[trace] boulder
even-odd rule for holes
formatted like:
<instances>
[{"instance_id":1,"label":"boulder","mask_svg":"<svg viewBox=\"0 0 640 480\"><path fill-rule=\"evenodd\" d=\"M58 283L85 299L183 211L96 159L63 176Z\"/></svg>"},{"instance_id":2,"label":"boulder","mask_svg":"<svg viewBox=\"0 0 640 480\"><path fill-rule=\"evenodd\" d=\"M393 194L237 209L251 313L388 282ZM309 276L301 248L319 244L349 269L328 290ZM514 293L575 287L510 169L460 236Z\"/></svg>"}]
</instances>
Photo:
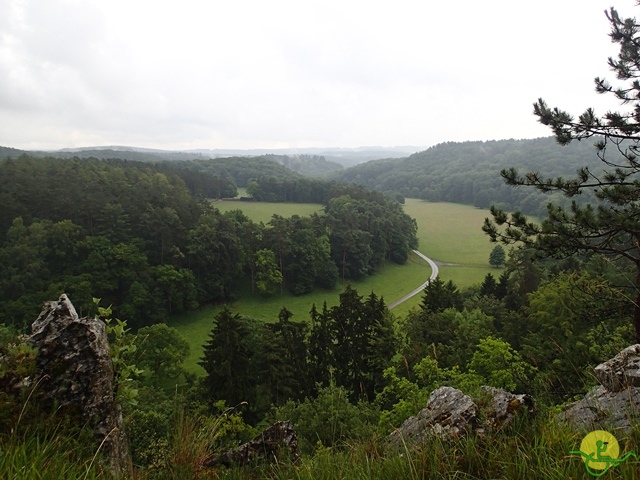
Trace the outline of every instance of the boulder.
<instances>
[{"instance_id":1,"label":"boulder","mask_svg":"<svg viewBox=\"0 0 640 480\"><path fill-rule=\"evenodd\" d=\"M269 462L276 460L279 453L282 449L288 449L291 461L295 462L299 459L297 434L291 421L281 421L275 423L266 429L260 434L250 441L240 446L233 450L220 454L215 454L209 457L203 462L203 466L208 467L223 465L228 467L233 466L240 466L249 463L264 461Z\"/></svg>"},{"instance_id":2,"label":"boulder","mask_svg":"<svg viewBox=\"0 0 640 480\"><path fill-rule=\"evenodd\" d=\"M425 407L415 416L409 418L397 429L389 435L391 442L397 445L422 443L429 435L450 436L457 436L474 430L477 416L477 407L473 400L459 390L451 387L440 387L432 392Z\"/></svg>"},{"instance_id":3,"label":"boulder","mask_svg":"<svg viewBox=\"0 0 640 480\"><path fill-rule=\"evenodd\" d=\"M79 318L74 307L64 293L58 300L45 303L42 311L32 326L32 334L28 341L38 349L36 357L36 370L38 390L43 407L57 410L74 418L82 425L88 425L94 430L97 449L108 458L111 469L116 475L127 471L130 465L129 451L120 407L115 401L116 388L114 371L104 322L96 318Z\"/></svg>"},{"instance_id":4,"label":"boulder","mask_svg":"<svg viewBox=\"0 0 640 480\"><path fill-rule=\"evenodd\" d=\"M488 430L499 430L511 424L514 418L519 414L524 412L535 413L535 405L531 395L525 394L514 394L499 388L484 386L482 388L483 392L489 399L485 423Z\"/></svg>"},{"instance_id":5,"label":"boulder","mask_svg":"<svg viewBox=\"0 0 640 480\"><path fill-rule=\"evenodd\" d=\"M557 421L567 424L578 431L590 431L599 429L630 432L633 424L637 424L640 411L640 387L631 387L619 392L613 392L601 385L590 390L583 399L570 405L556 417Z\"/></svg>"},{"instance_id":6,"label":"boulder","mask_svg":"<svg viewBox=\"0 0 640 480\"><path fill-rule=\"evenodd\" d=\"M464 434L475 434L482 436L488 431L500 430L510 424L517 415L524 412L535 413L533 398L526 394L513 394L501 389L487 386L481 388L484 394L480 406L474 402L472 398L464 394L460 390L450 387L440 387L432 392L425 408L416 415L408 419L390 435L390 441L397 446L414 445L422 443L430 436L446 437L457 436ZM482 416L487 420L481 422L477 418Z\"/></svg>"},{"instance_id":7,"label":"boulder","mask_svg":"<svg viewBox=\"0 0 640 480\"><path fill-rule=\"evenodd\" d=\"M567 406L564 411L556 416L556 421L563 423L578 431L588 431L600 429L615 431L631 432L633 424L637 424L640 407L640 345L636 344L626 348L613 358L595 367L595 374L600 384L589 391L584 398Z\"/></svg>"},{"instance_id":8,"label":"boulder","mask_svg":"<svg viewBox=\"0 0 640 480\"><path fill-rule=\"evenodd\" d=\"M594 371L598 382L610 392L619 392L624 390L629 387L640 387L640 344L635 344L624 349L614 357L595 367Z\"/></svg>"}]
</instances>

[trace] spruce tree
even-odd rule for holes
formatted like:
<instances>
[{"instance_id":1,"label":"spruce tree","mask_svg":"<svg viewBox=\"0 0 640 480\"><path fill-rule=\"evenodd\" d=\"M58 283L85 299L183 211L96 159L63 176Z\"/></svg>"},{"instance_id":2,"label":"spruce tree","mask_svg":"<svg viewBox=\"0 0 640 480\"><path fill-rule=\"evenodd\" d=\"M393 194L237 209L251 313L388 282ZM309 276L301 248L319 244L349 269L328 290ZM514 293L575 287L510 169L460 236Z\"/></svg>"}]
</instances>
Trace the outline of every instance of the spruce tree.
<instances>
[{"instance_id":1,"label":"spruce tree","mask_svg":"<svg viewBox=\"0 0 640 480\"><path fill-rule=\"evenodd\" d=\"M251 347L250 329L246 321L238 314L233 314L227 305L215 316L215 324L209 335L209 340L204 346L204 355L198 363L204 368L207 373L204 383L210 400L225 400L229 406L233 406L252 401L254 396L255 380L252 376L251 359L254 353Z\"/></svg>"}]
</instances>

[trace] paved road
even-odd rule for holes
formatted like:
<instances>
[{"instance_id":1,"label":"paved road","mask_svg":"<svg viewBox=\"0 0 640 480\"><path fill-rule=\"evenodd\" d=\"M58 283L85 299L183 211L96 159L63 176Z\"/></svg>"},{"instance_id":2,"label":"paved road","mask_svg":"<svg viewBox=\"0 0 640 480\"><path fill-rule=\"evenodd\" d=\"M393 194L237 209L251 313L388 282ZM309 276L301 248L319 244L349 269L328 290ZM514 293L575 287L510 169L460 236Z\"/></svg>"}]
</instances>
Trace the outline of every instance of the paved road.
<instances>
[{"instance_id":1,"label":"paved road","mask_svg":"<svg viewBox=\"0 0 640 480\"><path fill-rule=\"evenodd\" d=\"M420 286L400 299L388 305L388 309L390 310L409 299L418 294L422 292L427 285L438 276L439 270L438 265L432 260L417 250L413 250L414 253L426 261L430 266L432 270L431 276Z\"/></svg>"}]
</instances>

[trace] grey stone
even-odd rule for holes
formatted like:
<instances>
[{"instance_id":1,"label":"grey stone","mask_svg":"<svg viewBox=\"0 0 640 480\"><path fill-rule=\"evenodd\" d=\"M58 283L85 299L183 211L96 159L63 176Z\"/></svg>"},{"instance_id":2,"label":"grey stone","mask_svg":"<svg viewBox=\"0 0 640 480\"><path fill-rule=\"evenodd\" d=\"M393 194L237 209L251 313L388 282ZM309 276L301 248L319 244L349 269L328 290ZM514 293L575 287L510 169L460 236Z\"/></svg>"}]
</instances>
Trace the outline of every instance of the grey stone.
<instances>
[{"instance_id":1,"label":"grey stone","mask_svg":"<svg viewBox=\"0 0 640 480\"><path fill-rule=\"evenodd\" d=\"M290 420L276 422L250 441L241 445L235 449L221 454L215 454L209 457L203 462L203 466L208 467L223 465L228 467L244 465L250 463L263 461L270 462L277 461L278 453L284 448L289 450L291 461L295 463L299 460L297 434Z\"/></svg>"},{"instance_id":2,"label":"grey stone","mask_svg":"<svg viewBox=\"0 0 640 480\"><path fill-rule=\"evenodd\" d=\"M640 387L629 387L622 391L610 391L605 387L601 385L590 390L584 398L571 404L562 412L556 416L556 421L567 424L578 431L589 431L597 429L602 429L614 432L621 431L628 433L632 430L632 425L637 425L640 417Z\"/></svg>"},{"instance_id":3,"label":"grey stone","mask_svg":"<svg viewBox=\"0 0 640 480\"><path fill-rule=\"evenodd\" d=\"M629 433L640 418L640 345L636 344L624 349L614 357L594 368L595 375L601 385L595 387L588 392L584 398L567 406L556 418L557 422L565 423L576 430L583 431L598 429L603 429L613 431L623 431Z\"/></svg>"},{"instance_id":4,"label":"grey stone","mask_svg":"<svg viewBox=\"0 0 640 480\"><path fill-rule=\"evenodd\" d=\"M611 359L595 367L594 371L599 383L611 392L619 392L631 386L636 387L640 387L640 344L636 344L626 348Z\"/></svg>"},{"instance_id":5,"label":"grey stone","mask_svg":"<svg viewBox=\"0 0 640 480\"><path fill-rule=\"evenodd\" d=\"M525 412L535 413L535 404L531 395L525 394L514 394L499 388L483 386L482 390L490 399L489 407L486 413L486 425L489 430L499 430L509 425L517 415Z\"/></svg>"},{"instance_id":6,"label":"grey stone","mask_svg":"<svg viewBox=\"0 0 640 480\"><path fill-rule=\"evenodd\" d=\"M94 430L97 449L108 459L111 470L117 474L124 473L130 466L129 451L120 407L115 400L115 377L104 322L99 319L79 318L70 300L63 294L58 301L47 302L32 327L32 334L28 341L39 350L36 357L36 367L38 390L44 408L55 408L76 418L82 425L87 424Z\"/></svg>"},{"instance_id":7,"label":"grey stone","mask_svg":"<svg viewBox=\"0 0 640 480\"><path fill-rule=\"evenodd\" d=\"M473 431L475 427L477 414L477 407L473 400L459 390L451 387L440 387L432 392L425 408L420 411L417 415L408 419L390 435L391 442L399 446L406 444L412 445L423 442L429 435L448 436L458 436Z\"/></svg>"}]
</instances>

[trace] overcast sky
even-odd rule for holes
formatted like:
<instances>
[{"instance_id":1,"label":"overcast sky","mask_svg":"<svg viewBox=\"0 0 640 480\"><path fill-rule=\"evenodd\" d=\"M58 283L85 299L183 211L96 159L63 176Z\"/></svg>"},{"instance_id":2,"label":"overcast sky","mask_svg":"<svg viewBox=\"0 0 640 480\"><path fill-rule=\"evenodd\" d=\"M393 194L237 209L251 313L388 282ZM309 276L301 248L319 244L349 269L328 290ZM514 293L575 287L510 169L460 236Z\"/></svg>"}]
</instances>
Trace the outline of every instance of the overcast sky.
<instances>
[{"instance_id":1,"label":"overcast sky","mask_svg":"<svg viewBox=\"0 0 640 480\"><path fill-rule=\"evenodd\" d=\"M608 38L609 24L604 13L614 0L386 0L0 0L0 145L28 149L115 145L173 149L391 146L404 145L427 146L447 141L533 138L552 134L532 115L532 103L539 97L576 114L593 105L600 114L617 104L594 93L593 78L600 75L613 79L605 60L617 50ZM616 0L614 5L623 16L636 16L635 0Z\"/></svg>"}]
</instances>

